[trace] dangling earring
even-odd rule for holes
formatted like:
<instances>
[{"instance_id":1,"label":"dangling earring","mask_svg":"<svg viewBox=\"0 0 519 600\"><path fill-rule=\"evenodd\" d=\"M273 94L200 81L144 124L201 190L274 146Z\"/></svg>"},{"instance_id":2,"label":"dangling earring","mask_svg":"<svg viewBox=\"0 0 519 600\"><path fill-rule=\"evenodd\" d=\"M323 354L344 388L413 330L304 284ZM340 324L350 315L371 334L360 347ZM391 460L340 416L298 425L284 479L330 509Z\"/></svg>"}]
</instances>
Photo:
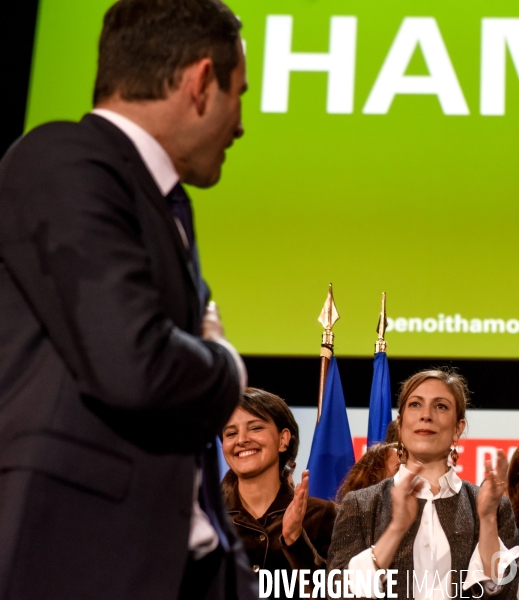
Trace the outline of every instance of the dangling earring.
<instances>
[{"instance_id":1,"label":"dangling earring","mask_svg":"<svg viewBox=\"0 0 519 600\"><path fill-rule=\"evenodd\" d=\"M404 454L406 450L402 440L400 440L399 443L397 451L398 464L401 465L401 464L405 464L404 455Z\"/></svg>"},{"instance_id":2,"label":"dangling earring","mask_svg":"<svg viewBox=\"0 0 519 600\"><path fill-rule=\"evenodd\" d=\"M459 459L459 454L457 450L457 441L455 441L454 443L453 441L454 447L451 449L450 454L452 465L454 467L456 467L458 459Z\"/></svg>"}]
</instances>

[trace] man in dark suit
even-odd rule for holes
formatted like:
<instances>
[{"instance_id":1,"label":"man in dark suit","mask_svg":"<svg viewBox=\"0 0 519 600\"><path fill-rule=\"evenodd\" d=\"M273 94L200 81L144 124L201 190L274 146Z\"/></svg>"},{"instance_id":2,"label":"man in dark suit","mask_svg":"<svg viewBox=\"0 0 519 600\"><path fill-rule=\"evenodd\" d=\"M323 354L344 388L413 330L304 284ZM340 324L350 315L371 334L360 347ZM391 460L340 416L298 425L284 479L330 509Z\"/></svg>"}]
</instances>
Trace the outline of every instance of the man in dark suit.
<instances>
[{"instance_id":1,"label":"man in dark suit","mask_svg":"<svg viewBox=\"0 0 519 600\"><path fill-rule=\"evenodd\" d=\"M179 181L205 187L218 181L226 147L242 135L240 97L246 88L244 62L237 19L219 0L119 0L105 15L94 100L96 109L79 123L52 123L37 128L12 147L0 165L0 594L1 600L171 600L177 598L255 598L252 573L221 504L214 439L233 410L247 377L241 359L226 338L201 276L189 201Z\"/></svg>"}]
</instances>

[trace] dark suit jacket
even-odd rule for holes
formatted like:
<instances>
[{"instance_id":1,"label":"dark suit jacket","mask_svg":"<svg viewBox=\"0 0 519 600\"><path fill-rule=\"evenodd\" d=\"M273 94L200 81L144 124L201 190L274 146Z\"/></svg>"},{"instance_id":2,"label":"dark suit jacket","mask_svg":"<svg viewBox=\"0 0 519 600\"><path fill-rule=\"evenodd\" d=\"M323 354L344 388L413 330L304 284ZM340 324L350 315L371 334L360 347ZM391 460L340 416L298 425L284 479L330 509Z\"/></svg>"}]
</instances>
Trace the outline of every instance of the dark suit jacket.
<instances>
[{"instance_id":1,"label":"dark suit jacket","mask_svg":"<svg viewBox=\"0 0 519 600\"><path fill-rule=\"evenodd\" d=\"M130 140L113 125L99 116L87 115L79 124L62 122L40 126L16 144L0 163L0 599L21 600L174 600L186 562L196 460L203 455L211 503L232 546L225 558L229 573L237 572L239 598L250 598L248 566L220 503L213 436L225 423L237 402L239 387L235 365L225 348L200 338L200 310L194 271L169 208Z\"/></svg>"}]
</instances>

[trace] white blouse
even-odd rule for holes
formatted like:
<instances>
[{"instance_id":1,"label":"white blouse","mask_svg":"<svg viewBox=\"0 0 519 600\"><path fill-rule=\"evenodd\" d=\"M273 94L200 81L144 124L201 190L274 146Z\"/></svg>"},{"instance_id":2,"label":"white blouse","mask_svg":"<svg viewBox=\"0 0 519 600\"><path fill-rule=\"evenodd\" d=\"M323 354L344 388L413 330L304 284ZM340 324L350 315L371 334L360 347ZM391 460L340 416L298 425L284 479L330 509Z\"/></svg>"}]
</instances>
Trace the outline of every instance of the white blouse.
<instances>
[{"instance_id":1,"label":"white blouse","mask_svg":"<svg viewBox=\"0 0 519 600\"><path fill-rule=\"evenodd\" d=\"M450 593L451 558L450 547L444 531L441 526L433 500L451 497L461 491L462 481L452 468L439 479L440 491L434 496L432 492L430 483L417 475L416 480L423 483L420 489L414 493L415 497L425 499L426 503L423 511L419 528L413 546L414 571L409 572L409 597L413 597L413 572L414 576L414 598L421 600L445 600ZM486 592L491 595L498 593L502 588L484 574L482 562L477 544L471 557L462 589L468 589L477 582L484 586ZM366 580L368 570L372 575L377 570L372 559L372 549L367 549L352 558L347 567L352 571L350 578L350 590L355 594L356 586L356 570L360 571ZM409 470L402 464L394 478L395 486ZM500 550L508 554L513 561L515 552L507 549L499 538ZM383 583L379 581L380 591L383 591ZM377 598L373 589L371 598Z\"/></svg>"}]
</instances>

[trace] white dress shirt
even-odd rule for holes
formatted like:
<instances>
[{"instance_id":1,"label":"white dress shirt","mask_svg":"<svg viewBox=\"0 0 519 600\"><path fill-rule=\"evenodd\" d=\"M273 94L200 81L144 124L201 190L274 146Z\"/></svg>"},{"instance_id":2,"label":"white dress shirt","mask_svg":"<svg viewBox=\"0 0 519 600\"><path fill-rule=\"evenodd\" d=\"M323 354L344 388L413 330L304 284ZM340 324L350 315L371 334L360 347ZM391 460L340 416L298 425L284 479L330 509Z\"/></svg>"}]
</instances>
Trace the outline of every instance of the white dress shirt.
<instances>
[{"instance_id":1,"label":"white dress shirt","mask_svg":"<svg viewBox=\"0 0 519 600\"><path fill-rule=\"evenodd\" d=\"M421 600L445 600L450 592L450 581L451 557L450 546L439 519L433 500L450 497L461 492L462 481L451 467L448 472L439 479L440 491L433 496L430 483L424 478L418 476L414 479L424 485L414 493L415 497L425 499L426 503L424 507L419 528L413 546L413 571L409 573L409 597L413 598L413 572L415 581L414 588L414 598ZM488 594L496 594L501 590L501 586L497 585L484 574L478 544L470 559L463 589L467 590L478 581L482 584ZM377 570L372 559L372 549L368 549L351 558L348 568L354 570L350 578L352 591L355 592L355 571L359 570L366 576L368 570L373 575ZM409 470L402 464L394 478L395 486ZM510 552L499 538L501 552ZM377 597L372 589L371 599ZM382 583L379 591L383 590Z\"/></svg>"},{"instance_id":2,"label":"white dress shirt","mask_svg":"<svg viewBox=\"0 0 519 600\"><path fill-rule=\"evenodd\" d=\"M92 113L108 120L122 131L133 143L162 194L166 196L179 181L179 177L169 156L161 145L145 130L129 119L115 112L105 109L94 109ZM201 471L196 470L193 497L193 508L188 546L196 558L201 558L216 548L219 542L218 536L209 519L199 505L198 496L201 480ZM186 247L188 247L187 237L179 220L175 218L178 227Z\"/></svg>"},{"instance_id":3,"label":"white dress shirt","mask_svg":"<svg viewBox=\"0 0 519 600\"><path fill-rule=\"evenodd\" d=\"M144 129L129 119L113 111L106 109L93 109L92 113L104 118L120 129L133 143L150 173L163 195L166 196L179 181L179 177L175 168L169 156L161 144Z\"/></svg>"},{"instance_id":4,"label":"white dress shirt","mask_svg":"<svg viewBox=\"0 0 519 600\"><path fill-rule=\"evenodd\" d=\"M93 109L92 113L104 118L120 129L133 143L151 175L156 183L163 196L167 195L179 181L179 176L171 159L161 144L145 130L134 122L116 112L106 109ZM231 354L239 376L241 394L247 386L247 373L244 363L234 346L227 339L223 338L217 341ZM179 219L174 217L185 246L189 249L189 243L183 227Z\"/></svg>"}]
</instances>

